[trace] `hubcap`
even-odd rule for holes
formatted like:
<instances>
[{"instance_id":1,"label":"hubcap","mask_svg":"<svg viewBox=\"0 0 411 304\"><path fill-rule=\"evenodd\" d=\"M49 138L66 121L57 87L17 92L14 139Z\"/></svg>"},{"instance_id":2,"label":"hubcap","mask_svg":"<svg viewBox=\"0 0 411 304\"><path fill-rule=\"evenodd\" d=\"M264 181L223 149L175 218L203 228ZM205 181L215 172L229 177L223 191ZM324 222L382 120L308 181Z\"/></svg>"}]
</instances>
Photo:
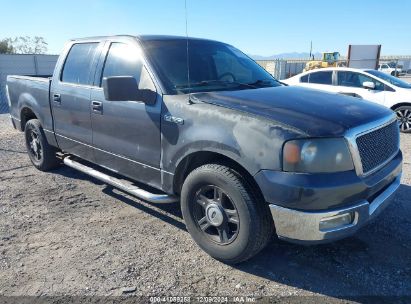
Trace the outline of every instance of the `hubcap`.
<instances>
[{"instance_id":1,"label":"hubcap","mask_svg":"<svg viewBox=\"0 0 411 304\"><path fill-rule=\"evenodd\" d=\"M401 131L409 131L411 128L411 110L409 109L404 109L396 111L397 118L400 124L400 127Z\"/></svg>"},{"instance_id":2,"label":"hubcap","mask_svg":"<svg viewBox=\"0 0 411 304\"><path fill-rule=\"evenodd\" d=\"M212 225L216 227L221 226L224 220L223 212L217 204L211 203L206 207L206 211L205 212L207 221Z\"/></svg>"},{"instance_id":3,"label":"hubcap","mask_svg":"<svg viewBox=\"0 0 411 304\"><path fill-rule=\"evenodd\" d=\"M223 190L216 186L212 185L208 185L200 188L195 197L196 204L193 204L193 216L198 225L199 229L211 240L221 245L225 245L234 241L237 236L239 231L240 223L238 212L232 200Z\"/></svg>"}]
</instances>

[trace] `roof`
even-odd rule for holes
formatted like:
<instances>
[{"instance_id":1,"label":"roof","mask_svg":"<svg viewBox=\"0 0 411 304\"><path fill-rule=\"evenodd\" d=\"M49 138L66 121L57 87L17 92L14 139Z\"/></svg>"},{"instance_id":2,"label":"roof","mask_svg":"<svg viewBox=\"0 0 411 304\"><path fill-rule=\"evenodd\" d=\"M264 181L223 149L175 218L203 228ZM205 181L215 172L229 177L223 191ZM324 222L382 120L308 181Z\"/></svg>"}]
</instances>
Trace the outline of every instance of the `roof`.
<instances>
[{"instance_id":1,"label":"roof","mask_svg":"<svg viewBox=\"0 0 411 304\"><path fill-rule=\"evenodd\" d=\"M323 68L311 70L304 72L305 73L319 71L339 71L337 70L344 71L354 71L352 72L358 71L362 71L371 70L371 68L362 69L346 67L329 67L327 68Z\"/></svg>"},{"instance_id":2,"label":"roof","mask_svg":"<svg viewBox=\"0 0 411 304\"><path fill-rule=\"evenodd\" d=\"M123 37L124 38L134 38L141 41L172 40L185 40L188 38L189 40L193 40L212 41L217 42L217 41L209 39L192 37L181 36L165 35L113 35L109 36L102 36L86 37L80 38L70 39L70 41L74 41L93 40L101 40L106 39Z\"/></svg>"}]
</instances>

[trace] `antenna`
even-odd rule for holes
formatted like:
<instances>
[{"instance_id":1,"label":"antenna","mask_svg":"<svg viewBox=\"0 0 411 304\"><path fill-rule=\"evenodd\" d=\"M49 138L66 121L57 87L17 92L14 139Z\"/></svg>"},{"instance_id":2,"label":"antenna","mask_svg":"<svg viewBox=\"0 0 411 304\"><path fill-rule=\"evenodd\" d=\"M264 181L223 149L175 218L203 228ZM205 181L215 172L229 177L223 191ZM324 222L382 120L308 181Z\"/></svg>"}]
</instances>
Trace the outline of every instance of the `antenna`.
<instances>
[{"instance_id":1,"label":"antenna","mask_svg":"<svg viewBox=\"0 0 411 304\"><path fill-rule=\"evenodd\" d=\"M187 78L188 92L189 94L188 99L188 103L191 104L192 104L191 97L191 89L190 74L189 55L189 47L188 28L188 15L187 4L187 0L185 0L185 21L186 39L186 47L187 65Z\"/></svg>"}]
</instances>

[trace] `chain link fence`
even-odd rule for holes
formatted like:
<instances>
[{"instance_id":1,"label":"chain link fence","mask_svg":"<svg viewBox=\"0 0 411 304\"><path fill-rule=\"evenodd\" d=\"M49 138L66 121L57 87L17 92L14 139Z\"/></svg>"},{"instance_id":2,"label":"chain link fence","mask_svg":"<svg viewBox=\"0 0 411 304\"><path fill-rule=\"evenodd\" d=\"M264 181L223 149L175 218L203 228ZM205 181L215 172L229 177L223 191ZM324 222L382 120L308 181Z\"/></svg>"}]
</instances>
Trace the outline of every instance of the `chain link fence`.
<instances>
[{"instance_id":1,"label":"chain link fence","mask_svg":"<svg viewBox=\"0 0 411 304\"><path fill-rule=\"evenodd\" d=\"M335 65L341 67L350 66L358 68L368 66L375 66L379 69L387 73L401 77L402 76L411 77L411 56L385 56L380 58L378 64L375 59L367 60L351 60L350 62L346 59L338 60ZM303 72L306 65L311 60L307 59L275 59L273 60L257 60L256 62L260 65L276 78L280 80L288 78ZM315 61L320 61L322 60L315 59Z\"/></svg>"},{"instance_id":2,"label":"chain link fence","mask_svg":"<svg viewBox=\"0 0 411 304\"><path fill-rule=\"evenodd\" d=\"M9 55L1 54L0 57L0 114L9 112L6 94L6 81L8 75L24 75L29 76L46 75L50 75L53 73L54 67L57 61L58 55Z\"/></svg>"}]
</instances>

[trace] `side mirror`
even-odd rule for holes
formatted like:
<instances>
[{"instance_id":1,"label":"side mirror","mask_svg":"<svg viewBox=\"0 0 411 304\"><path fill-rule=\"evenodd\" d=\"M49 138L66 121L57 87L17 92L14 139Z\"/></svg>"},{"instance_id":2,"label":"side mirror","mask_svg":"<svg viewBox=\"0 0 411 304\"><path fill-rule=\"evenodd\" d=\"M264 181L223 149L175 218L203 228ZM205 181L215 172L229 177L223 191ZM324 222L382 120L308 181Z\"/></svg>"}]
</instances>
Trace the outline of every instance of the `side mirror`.
<instances>
[{"instance_id":1,"label":"side mirror","mask_svg":"<svg viewBox=\"0 0 411 304\"><path fill-rule=\"evenodd\" d=\"M362 86L364 87L362 88L373 90L375 89L375 83L370 81L365 81L367 82L363 82Z\"/></svg>"},{"instance_id":2,"label":"side mirror","mask_svg":"<svg viewBox=\"0 0 411 304\"><path fill-rule=\"evenodd\" d=\"M128 76L115 76L113 77L107 77L103 78L103 87L105 99L109 101L139 101L150 105L155 103L157 97L157 93L151 90L147 89L138 89L137 81L134 77Z\"/></svg>"}]
</instances>

